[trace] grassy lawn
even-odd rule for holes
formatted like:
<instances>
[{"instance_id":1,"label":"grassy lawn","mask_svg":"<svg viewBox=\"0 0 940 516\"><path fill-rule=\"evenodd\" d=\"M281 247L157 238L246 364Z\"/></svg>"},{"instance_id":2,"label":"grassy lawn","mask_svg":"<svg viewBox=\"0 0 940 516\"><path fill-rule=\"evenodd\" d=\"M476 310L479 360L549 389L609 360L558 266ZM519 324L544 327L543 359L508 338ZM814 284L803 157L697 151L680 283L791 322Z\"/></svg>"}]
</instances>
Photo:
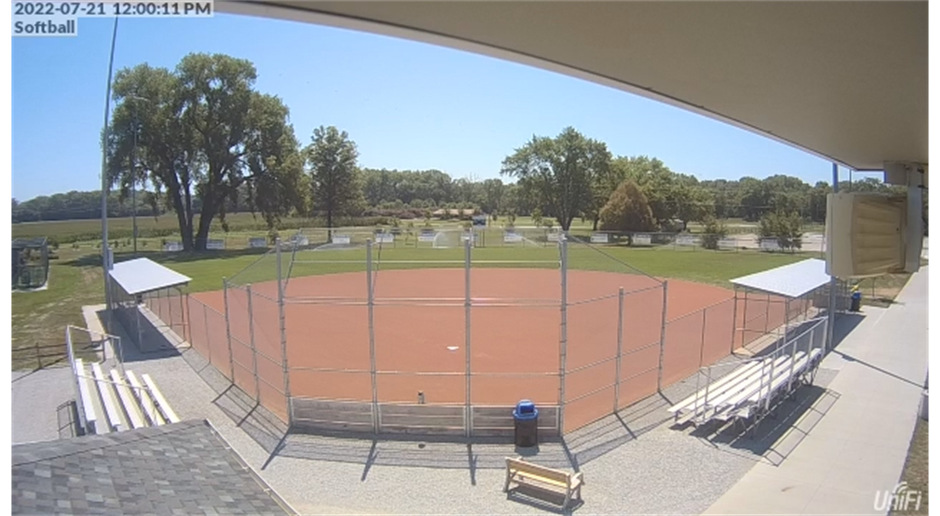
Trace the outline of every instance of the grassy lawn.
<instances>
[{"instance_id":1,"label":"grassy lawn","mask_svg":"<svg viewBox=\"0 0 940 516\"><path fill-rule=\"evenodd\" d=\"M54 237L62 241L74 237L83 237L93 245L96 237L100 239L101 224L100 219L87 219L83 220L48 221L12 224L13 238L24 238L41 236ZM145 233L156 230L178 232L179 225L176 217L172 212L155 218L148 216L137 216L138 231ZM235 213L227 216L228 224L237 230L264 226L264 221L260 216L256 218L250 213ZM109 232L115 232L132 235L133 221L132 217L108 218ZM221 231L221 221L215 218L212 225L213 230ZM267 231L262 229L256 232L263 236ZM298 219L287 219L293 221Z\"/></svg>"},{"instance_id":2,"label":"grassy lawn","mask_svg":"<svg viewBox=\"0 0 940 516\"><path fill-rule=\"evenodd\" d=\"M920 508L915 511L913 505L909 507L910 511L902 511L892 512L892 514L929 514L928 451L928 422L918 418L906 461L900 481L907 482L909 490L920 492L922 496Z\"/></svg>"},{"instance_id":3,"label":"grassy lawn","mask_svg":"<svg viewBox=\"0 0 940 516\"><path fill-rule=\"evenodd\" d=\"M863 279L857 283L862 296L862 304L883 307L887 307L894 303L896 297L907 283L910 278L910 274L887 274L881 276Z\"/></svg>"},{"instance_id":4,"label":"grassy lawn","mask_svg":"<svg viewBox=\"0 0 940 516\"><path fill-rule=\"evenodd\" d=\"M609 257L592 249L573 244L569 248L569 268L629 273L631 269L625 263L648 274L659 277L684 279L728 287L730 279L806 259L807 255L797 254L674 250L670 248L636 249L617 247L602 248ZM276 259L274 254L241 253L233 252L213 256L160 253L147 253L150 258L194 279L189 291L219 290L224 276L240 283L276 280ZM381 270L412 268L462 267L463 249L383 248L380 256L377 246L374 251L374 261ZM550 247L512 248L494 247L473 249L474 267L505 267L556 268L559 259L557 249ZM292 275L301 276L365 270L365 249L336 251L298 251ZM282 256L282 269L286 272L290 258L286 251ZM391 263L391 261L419 260L440 263ZM483 263L492 260L506 260L535 263ZM358 263L322 263L327 261L350 261Z\"/></svg>"},{"instance_id":5,"label":"grassy lawn","mask_svg":"<svg viewBox=\"0 0 940 516\"><path fill-rule=\"evenodd\" d=\"M78 239L78 247L84 249L96 249L100 238L101 223L100 219L49 221L12 224L13 238L54 237L60 241ZM238 248L247 247L247 238L252 237L265 237L268 233L262 218L254 216L250 213L237 213L226 216L231 231L223 232L220 220L216 219L212 222L210 238L231 240L230 247ZM165 214L156 218L148 216L141 216L136 219L140 234L147 235L155 231L167 234L165 240L179 240L178 223L174 214ZM125 247L130 246L130 239L126 236L132 234L133 223L130 217L108 218L109 230L114 241L114 234L124 235L119 239ZM463 222L458 220L442 220L432 219L430 223L432 227L457 229L462 227ZM164 237L142 237L138 239L139 247L147 247L157 250ZM287 218L282 221L294 227L312 227L318 222L311 219L295 218ZM576 218L572 225L571 230L590 232L592 224L589 220L583 222ZM502 229L508 222L508 218L500 217L497 221L490 221L489 230L501 233ZM410 222L415 231L426 225L423 219L401 221L403 230ZM517 217L515 227L531 227L535 225L530 217ZM289 235L295 233L296 229L283 229L281 235ZM70 242L62 247L73 247ZM365 232L370 228L362 228Z\"/></svg>"},{"instance_id":6,"label":"grassy lawn","mask_svg":"<svg viewBox=\"0 0 940 516\"><path fill-rule=\"evenodd\" d=\"M51 262L50 277L47 290L31 292L13 292L12 297L12 369L30 369L49 365L57 360L53 357L40 359L37 355L57 354L65 356L65 327L70 324L84 327L85 323L81 313L81 306L105 302L101 267L75 266L73 260L78 257L60 253L60 259Z\"/></svg>"}]
</instances>

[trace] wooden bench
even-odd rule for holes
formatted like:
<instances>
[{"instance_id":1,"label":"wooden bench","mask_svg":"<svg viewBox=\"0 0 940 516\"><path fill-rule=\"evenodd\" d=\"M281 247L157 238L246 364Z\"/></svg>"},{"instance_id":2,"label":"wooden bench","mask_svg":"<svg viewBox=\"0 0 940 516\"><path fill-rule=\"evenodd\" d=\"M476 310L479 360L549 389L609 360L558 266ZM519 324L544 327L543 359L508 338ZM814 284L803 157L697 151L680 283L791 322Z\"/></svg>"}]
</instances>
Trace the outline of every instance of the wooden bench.
<instances>
[{"instance_id":1,"label":"wooden bench","mask_svg":"<svg viewBox=\"0 0 940 516\"><path fill-rule=\"evenodd\" d=\"M524 461L521 457L516 459L506 457L506 478L503 491L508 493L512 485L530 487L565 496L561 506L562 510L566 509L570 501L574 498L581 501L581 487L584 483L582 472L572 473L547 467Z\"/></svg>"}]
</instances>

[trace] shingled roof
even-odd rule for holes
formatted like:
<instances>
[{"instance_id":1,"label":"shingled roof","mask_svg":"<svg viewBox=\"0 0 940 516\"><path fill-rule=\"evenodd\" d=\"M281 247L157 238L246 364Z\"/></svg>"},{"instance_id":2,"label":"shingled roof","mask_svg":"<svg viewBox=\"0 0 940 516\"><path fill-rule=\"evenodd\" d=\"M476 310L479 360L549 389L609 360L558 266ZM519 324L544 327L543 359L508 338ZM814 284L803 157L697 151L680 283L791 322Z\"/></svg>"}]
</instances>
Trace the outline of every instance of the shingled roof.
<instances>
[{"instance_id":1,"label":"shingled roof","mask_svg":"<svg viewBox=\"0 0 940 516\"><path fill-rule=\"evenodd\" d=\"M15 445L12 449L12 510L13 514L231 514L285 515L294 513L263 481L252 472L206 421L188 421L174 424L103 435L93 435L53 441Z\"/></svg>"}]
</instances>

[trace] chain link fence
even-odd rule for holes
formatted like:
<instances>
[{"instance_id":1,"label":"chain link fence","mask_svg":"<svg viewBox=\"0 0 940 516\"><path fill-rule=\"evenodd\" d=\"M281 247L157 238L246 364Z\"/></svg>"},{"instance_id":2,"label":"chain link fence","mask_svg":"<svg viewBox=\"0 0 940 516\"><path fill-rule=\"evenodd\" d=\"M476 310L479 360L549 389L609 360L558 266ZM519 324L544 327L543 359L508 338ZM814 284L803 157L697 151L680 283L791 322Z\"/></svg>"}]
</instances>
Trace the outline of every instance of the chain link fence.
<instances>
[{"instance_id":1,"label":"chain link fence","mask_svg":"<svg viewBox=\"0 0 940 516\"><path fill-rule=\"evenodd\" d=\"M818 305L819 295L788 303L765 296L650 277L607 252L605 242L593 235L562 235L548 231L524 233L510 241L471 229L396 232L349 229L299 231L260 256L238 275L226 280L222 291L190 295L158 294L146 298L146 308L169 329L179 334L235 385L293 427L317 431L435 433L462 435L512 435L511 405L523 398L533 400L541 409L540 427L547 433L566 433L635 403L750 344ZM485 239L508 250L473 256ZM511 247L531 246L533 251L520 255Z\"/></svg>"}]
</instances>

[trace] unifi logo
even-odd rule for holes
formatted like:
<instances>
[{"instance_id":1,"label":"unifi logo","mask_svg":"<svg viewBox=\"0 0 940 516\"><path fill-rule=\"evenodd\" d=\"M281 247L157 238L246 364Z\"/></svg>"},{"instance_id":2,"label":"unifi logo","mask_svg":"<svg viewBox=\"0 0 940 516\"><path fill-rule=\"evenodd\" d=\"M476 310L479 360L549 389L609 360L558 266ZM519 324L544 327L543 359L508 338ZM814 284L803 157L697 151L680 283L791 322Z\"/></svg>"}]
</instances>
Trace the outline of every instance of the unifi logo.
<instances>
[{"instance_id":1,"label":"unifi logo","mask_svg":"<svg viewBox=\"0 0 940 516\"><path fill-rule=\"evenodd\" d=\"M890 510L894 512L903 511L919 511L922 501L922 492L909 489L906 482L899 482L892 491L879 491L875 493L874 506L874 510L879 511L883 511Z\"/></svg>"}]
</instances>

